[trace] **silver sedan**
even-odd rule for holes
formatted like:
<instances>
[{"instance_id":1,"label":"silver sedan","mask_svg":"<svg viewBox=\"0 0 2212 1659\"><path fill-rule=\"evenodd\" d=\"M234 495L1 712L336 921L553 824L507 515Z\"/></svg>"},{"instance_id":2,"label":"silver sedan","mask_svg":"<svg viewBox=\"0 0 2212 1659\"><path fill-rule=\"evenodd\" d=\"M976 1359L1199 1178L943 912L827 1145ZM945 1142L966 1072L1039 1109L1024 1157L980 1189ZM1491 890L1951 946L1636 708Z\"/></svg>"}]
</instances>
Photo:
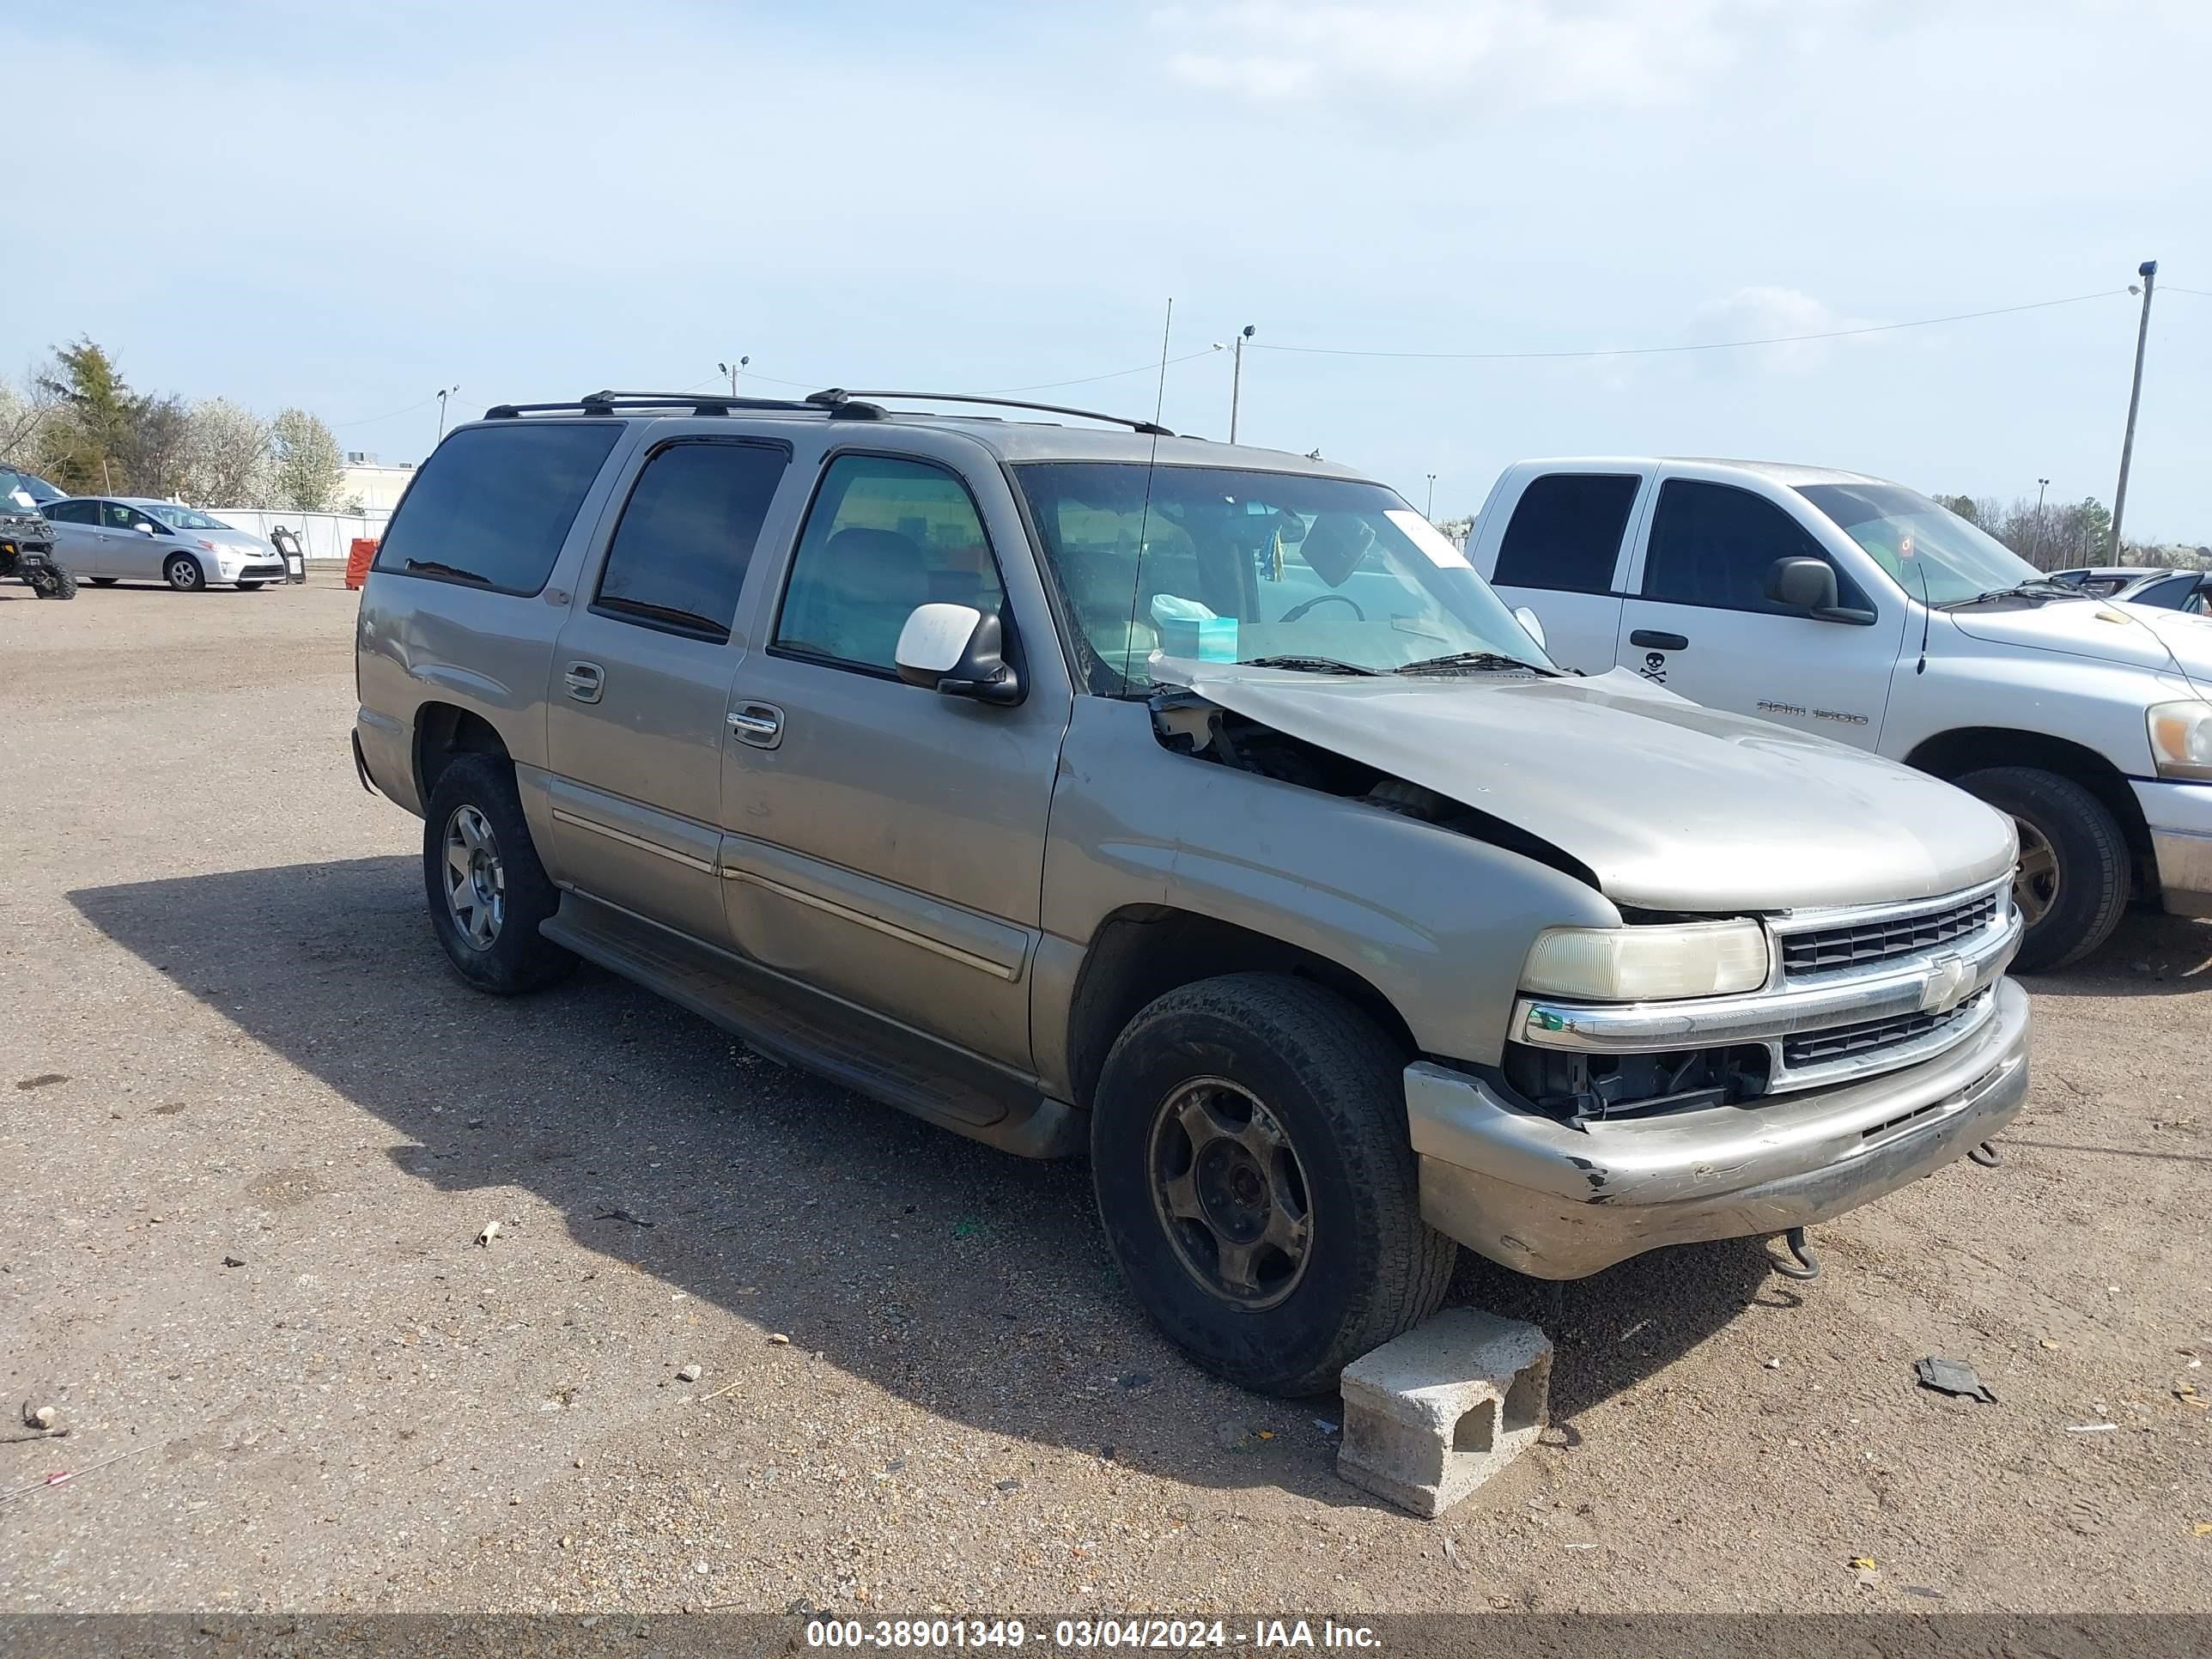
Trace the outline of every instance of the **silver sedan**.
<instances>
[{"instance_id":1,"label":"silver sedan","mask_svg":"<svg viewBox=\"0 0 2212 1659\"><path fill-rule=\"evenodd\" d=\"M205 514L175 503L147 498L76 497L50 503L43 509L55 532L55 560L71 574L101 586L121 580L161 581L179 591L194 591L213 585L229 585L245 592L286 580L286 566L276 549L264 538L220 523Z\"/></svg>"}]
</instances>

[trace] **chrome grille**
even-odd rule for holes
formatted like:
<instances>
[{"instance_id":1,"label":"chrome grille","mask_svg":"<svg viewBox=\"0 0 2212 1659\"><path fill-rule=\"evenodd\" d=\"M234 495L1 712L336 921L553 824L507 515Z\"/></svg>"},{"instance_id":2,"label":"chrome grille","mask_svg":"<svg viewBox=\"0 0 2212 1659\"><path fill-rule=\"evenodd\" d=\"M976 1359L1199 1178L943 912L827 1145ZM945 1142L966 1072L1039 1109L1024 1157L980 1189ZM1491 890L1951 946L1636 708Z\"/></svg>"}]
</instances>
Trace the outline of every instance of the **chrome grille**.
<instances>
[{"instance_id":1,"label":"chrome grille","mask_svg":"<svg viewBox=\"0 0 2212 1659\"><path fill-rule=\"evenodd\" d=\"M1841 921L1828 927L1782 934L1779 940L1784 975L1794 977L1849 969L1863 969L1926 951L1990 926L1997 917L2006 890L1998 887L1956 903L1925 911L1858 922Z\"/></svg>"},{"instance_id":2,"label":"chrome grille","mask_svg":"<svg viewBox=\"0 0 2212 1659\"><path fill-rule=\"evenodd\" d=\"M1786 1039L1783 1044L1784 1065L1794 1070L1886 1048L1929 1035L1956 1023L1972 1018L1990 997L1992 990L1985 988L1945 1013L1922 1013L1832 1028Z\"/></svg>"}]
</instances>

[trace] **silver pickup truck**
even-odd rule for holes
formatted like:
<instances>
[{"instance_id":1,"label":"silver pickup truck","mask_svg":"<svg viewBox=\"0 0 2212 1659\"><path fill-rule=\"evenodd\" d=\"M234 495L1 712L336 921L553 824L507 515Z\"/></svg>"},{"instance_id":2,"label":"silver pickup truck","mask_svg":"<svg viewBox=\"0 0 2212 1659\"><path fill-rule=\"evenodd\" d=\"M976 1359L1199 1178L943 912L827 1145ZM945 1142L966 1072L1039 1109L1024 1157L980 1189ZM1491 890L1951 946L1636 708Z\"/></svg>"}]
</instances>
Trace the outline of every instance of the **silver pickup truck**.
<instances>
[{"instance_id":1,"label":"silver pickup truck","mask_svg":"<svg viewBox=\"0 0 2212 1659\"><path fill-rule=\"evenodd\" d=\"M936 395L829 392L799 403L605 392L572 404L501 407L451 434L419 471L385 537L359 610L355 759L363 782L420 817L429 918L460 978L496 994L537 990L588 958L859 1091L1014 1153L1090 1156L1105 1235L1135 1297L1199 1362L1252 1389L1308 1393L1438 1304L1461 1243L1530 1275L1572 1279L1666 1243L1790 1233L1952 1164L2008 1121L2026 1094L2027 1005L2003 972L2019 941L2009 822L1946 783L1812 736L1702 708L1628 674L1568 675L1445 539L1392 490L1334 465L1133 427L892 410Z\"/></svg>"}]
</instances>

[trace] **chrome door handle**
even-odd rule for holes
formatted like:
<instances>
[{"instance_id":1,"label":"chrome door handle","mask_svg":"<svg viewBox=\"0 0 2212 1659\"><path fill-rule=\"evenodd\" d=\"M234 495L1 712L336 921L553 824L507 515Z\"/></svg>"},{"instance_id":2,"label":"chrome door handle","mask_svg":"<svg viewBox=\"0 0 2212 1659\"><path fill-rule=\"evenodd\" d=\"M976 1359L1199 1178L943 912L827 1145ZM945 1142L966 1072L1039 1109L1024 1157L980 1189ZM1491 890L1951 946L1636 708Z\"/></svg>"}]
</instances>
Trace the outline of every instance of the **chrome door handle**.
<instances>
[{"instance_id":1,"label":"chrome door handle","mask_svg":"<svg viewBox=\"0 0 2212 1659\"><path fill-rule=\"evenodd\" d=\"M599 702L604 688L604 672L599 665L590 662L576 661L566 665L563 677L569 696L575 700L588 703Z\"/></svg>"},{"instance_id":2,"label":"chrome door handle","mask_svg":"<svg viewBox=\"0 0 2212 1659\"><path fill-rule=\"evenodd\" d=\"M783 727L783 712L773 706L757 702L750 702L728 713L727 720L731 731L739 740L753 746L773 749L780 744Z\"/></svg>"}]
</instances>

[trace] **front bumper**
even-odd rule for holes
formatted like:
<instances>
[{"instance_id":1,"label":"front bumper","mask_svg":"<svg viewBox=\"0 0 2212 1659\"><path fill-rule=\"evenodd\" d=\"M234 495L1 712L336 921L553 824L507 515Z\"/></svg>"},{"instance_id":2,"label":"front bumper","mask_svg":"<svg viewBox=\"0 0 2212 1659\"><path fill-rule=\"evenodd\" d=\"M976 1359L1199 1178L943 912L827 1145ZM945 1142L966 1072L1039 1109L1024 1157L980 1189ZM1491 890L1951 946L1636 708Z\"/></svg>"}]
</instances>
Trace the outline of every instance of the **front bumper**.
<instances>
[{"instance_id":1,"label":"front bumper","mask_svg":"<svg viewBox=\"0 0 2212 1659\"><path fill-rule=\"evenodd\" d=\"M1997 981L1990 1015L1973 1036L1919 1066L1838 1087L1670 1115L1591 1121L1577 1127L1508 1102L1481 1079L1425 1061L1408 1066L1404 1077L1413 1146L1419 1156L1422 1215L1431 1225L1493 1261L1540 1279L1577 1279L1661 1245L1771 1234L1831 1218L1936 1170L2000 1130L2021 1108L2027 1087L2028 999L2010 980Z\"/></svg>"},{"instance_id":2,"label":"front bumper","mask_svg":"<svg viewBox=\"0 0 2212 1659\"><path fill-rule=\"evenodd\" d=\"M2172 915L2212 919L2212 784L2138 781L2131 784L2148 828L2165 908Z\"/></svg>"}]
</instances>

